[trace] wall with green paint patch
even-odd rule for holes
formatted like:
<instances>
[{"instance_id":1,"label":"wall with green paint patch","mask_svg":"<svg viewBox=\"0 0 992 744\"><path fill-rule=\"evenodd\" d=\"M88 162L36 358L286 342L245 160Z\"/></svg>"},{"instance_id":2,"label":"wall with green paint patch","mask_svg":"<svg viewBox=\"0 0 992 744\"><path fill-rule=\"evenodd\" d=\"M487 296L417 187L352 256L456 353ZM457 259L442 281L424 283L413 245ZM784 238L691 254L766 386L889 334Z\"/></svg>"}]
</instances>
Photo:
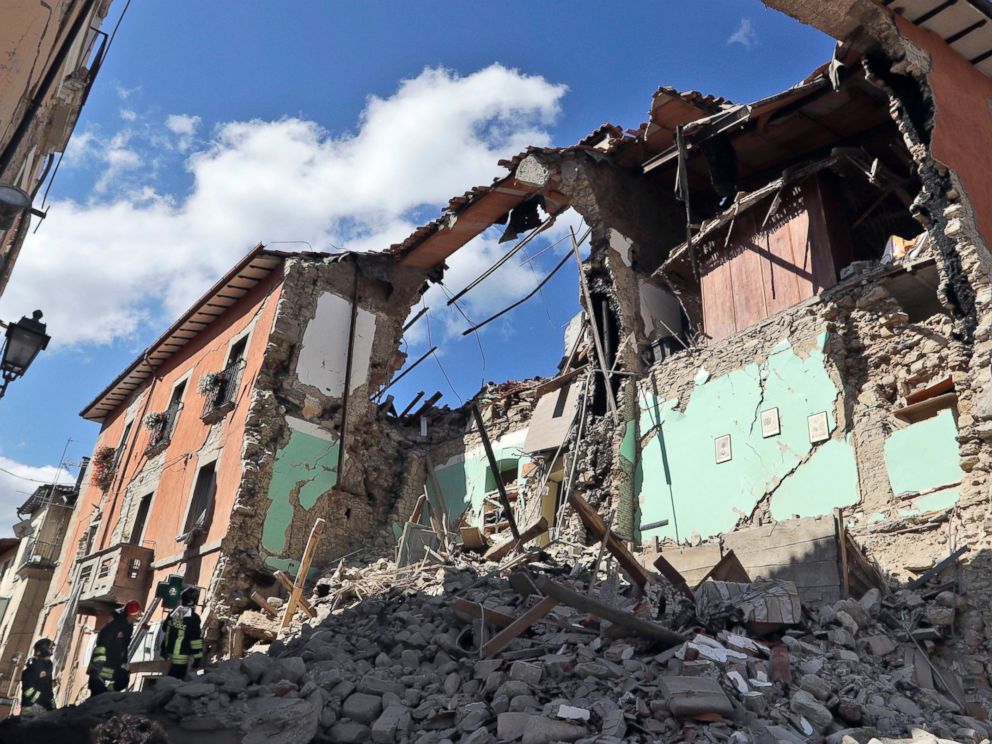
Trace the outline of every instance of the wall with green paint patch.
<instances>
[{"instance_id":1,"label":"wall with green paint patch","mask_svg":"<svg viewBox=\"0 0 992 744\"><path fill-rule=\"evenodd\" d=\"M485 494L495 488L487 456L481 445L476 445L436 466L434 472L443 496L449 520L453 521L469 509L479 516ZM512 465L516 468L517 478L520 479L523 466L533 460L521 451L528 430L522 429L507 434L492 442L493 451L501 467ZM435 501L437 497L434 486L429 478L427 486L430 498Z\"/></svg>"},{"instance_id":2,"label":"wall with green paint patch","mask_svg":"<svg viewBox=\"0 0 992 744\"><path fill-rule=\"evenodd\" d=\"M267 494L269 500L263 525L261 547L267 553L266 564L275 569L291 570L296 561L279 557L287 550L289 531L295 519L301 518L298 512L310 512L321 496L331 490L337 482L337 464L339 445L332 435L305 421L290 418L288 422L290 430L289 440L276 454L272 477Z\"/></svg>"},{"instance_id":3,"label":"wall with green paint patch","mask_svg":"<svg viewBox=\"0 0 992 744\"><path fill-rule=\"evenodd\" d=\"M943 409L935 416L909 425L890 434L885 443L885 463L893 493L899 498L906 494L925 493L920 497L910 500L898 509L900 516L947 508L957 502L960 495L958 487L965 475L960 465L957 424L952 409Z\"/></svg>"},{"instance_id":4,"label":"wall with green paint patch","mask_svg":"<svg viewBox=\"0 0 992 744\"><path fill-rule=\"evenodd\" d=\"M733 529L741 515L750 515L758 503L770 492L770 513L775 519L826 514L836 508L859 502L858 476L854 448L836 419L835 410L839 392L825 351L828 337L825 331L795 348L789 340L780 341L766 358L711 379L703 368L696 374L682 410L676 410L677 400L658 398L649 382L641 384L639 399L641 439L634 486L640 508L640 524L669 519L669 526L643 533L642 539L654 536L686 539L697 532L703 538ZM810 443L808 416L822 412L827 414L830 439L815 445ZM761 412L777 407L781 433L767 437L762 436ZM715 439L730 434L732 459L716 464ZM663 377L664 365L656 372Z\"/></svg>"}]
</instances>

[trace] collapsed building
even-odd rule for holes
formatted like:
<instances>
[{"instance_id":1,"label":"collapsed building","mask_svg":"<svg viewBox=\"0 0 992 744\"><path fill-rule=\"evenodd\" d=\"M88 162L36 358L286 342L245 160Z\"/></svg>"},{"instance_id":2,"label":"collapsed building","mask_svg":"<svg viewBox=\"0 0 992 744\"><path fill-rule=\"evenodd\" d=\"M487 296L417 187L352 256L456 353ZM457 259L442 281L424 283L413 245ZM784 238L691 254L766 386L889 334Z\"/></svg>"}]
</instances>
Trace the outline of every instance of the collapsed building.
<instances>
[{"instance_id":1,"label":"collapsed building","mask_svg":"<svg viewBox=\"0 0 992 744\"><path fill-rule=\"evenodd\" d=\"M89 405L82 415L103 424L89 487L84 491L38 632L56 638L64 703L77 699L95 626L116 602L138 595L152 604L156 585L172 576L203 587L208 650L215 658L240 654L251 642L275 636L247 620L301 568L331 569L352 550L413 539L407 517L477 547L500 541L506 529L545 523L539 542L593 538L627 544L640 564L704 575L732 549L751 577L792 578L805 601L835 601L852 592L852 562L872 572L846 535L852 534L882 571L904 577L970 545L961 580L989 624L987 509L992 331L986 307L991 300L986 148L991 90L984 52L962 53L960 43L987 43L984 18L965 17L956 31L927 31L950 5L971 14L978 4L846 2L842 9L782 0L770 2L840 39L834 58L791 89L748 104L662 87L652 97L648 121L633 131L606 124L572 147L532 148L503 163L509 174L451 201L444 215L384 253L332 255L254 250ZM399 345L412 310L449 258L490 225L504 224L507 238L538 233L570 207L583 216L591 249L580 270L581 318L569 328L559 369L548 378L489 386L466 408L437 408L437 396L398 408L382 392L405 366ZM152 633L133 657L135 671L154 668ZM316 524L325 532L305 561Z\"/></svg>"}]
</instances>

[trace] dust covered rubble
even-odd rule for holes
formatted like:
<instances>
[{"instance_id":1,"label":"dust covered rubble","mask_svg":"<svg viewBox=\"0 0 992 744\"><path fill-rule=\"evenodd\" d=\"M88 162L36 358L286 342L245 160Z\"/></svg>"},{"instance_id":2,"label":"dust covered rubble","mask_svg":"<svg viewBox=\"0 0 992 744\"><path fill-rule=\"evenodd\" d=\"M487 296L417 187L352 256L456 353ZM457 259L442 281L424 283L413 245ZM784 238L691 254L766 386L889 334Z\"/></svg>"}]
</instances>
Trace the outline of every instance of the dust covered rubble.
<instances>
[{"instance_id":1,"label":"dust covered rubble","mask_svg":"<svg viewBox=\"0 0 992 744\"><path fill-rule=\"evenodd\" d=\"M663 651L638 636L621 637L619 628L562 604L492 658L483 658L479 646L499 630L453 612L455 596L516 618L540 598L519 595L493 565L460 557L445 565L419 565L399 572L385 559L361 569L339 567L328 589L310 599L318 616L259 653L257 645L245 658L223 661L187 682L162 677L151 692L106 696L43 717L50 722L97 721L119 712L138 712L164 722L174 740L195 732L217 732L216 741L277 744L304 742L409 742L413 743L566 742L756 742L987 742L987 643L982 625L964 598L948 591L878 593L803 611L803 623L760 638L747 627L691 619L683 629L688 641ZM669 623L693 615L668 586L666 609L636 595L612 574L600 582L599 600ZM527 567L585 594L597 551L591 549L576 558L553 560L546 554Z\"/></svg>"}]
</instances>

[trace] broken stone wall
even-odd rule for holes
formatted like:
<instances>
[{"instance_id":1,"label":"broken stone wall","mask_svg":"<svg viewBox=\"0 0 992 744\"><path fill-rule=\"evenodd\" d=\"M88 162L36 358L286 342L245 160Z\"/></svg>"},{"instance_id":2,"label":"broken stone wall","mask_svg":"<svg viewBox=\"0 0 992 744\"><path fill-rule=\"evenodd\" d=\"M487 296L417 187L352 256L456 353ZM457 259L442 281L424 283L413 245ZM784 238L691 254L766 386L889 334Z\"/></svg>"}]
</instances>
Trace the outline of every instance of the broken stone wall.
<instances>
[{"instance_id":1,"label":"broken stone wall","mask_svg":"<svg viewBox=\"0 0 992 744\"><path fill-rule=\"evenodd\" d=\"M471 402L457 411L432 413L428 425L431 441L429 455L434 466L433 475L425 473L426 485L432 503L438 503L439 489L451 528L463 515L467 524L481 527L484 498L496 489L496 481L469 406ZM530 380L521 382L486 386L474 401L479 407L494 454L501 471L514 472L516 484L522 484L533 463L533 458L522 450L535 402L534 388L543 380ZM516 487L518 494L515 508L518 524L526 521L530 503L539 503L539 494L531 499L523 488Z\"/></svg>"},{"instance_id":2,"label":"broken stone wall","mask_svg":"<svg viewBox=\"0 0 992 744\"><path fill-rule=\"evenodd\" d=\"M841 506L861 521L948 507L971 487L959 465L954 411L949 407L913 424L896 417L902 393L923 389L949 375L954 380L963 373L962 344L952 338L952 320L941 313L912 324L885 285L886 271L871 275L855 277L834 289L713 346L693 348L653 367L639 384L638 458L635 482L642 523L668 519L670 524L644 535L684 540L726 532L741 524L827 514Z\"/></svg>"},{"instance_id":3,"label":"broken stone wall","mask_svg":"<svg viewBox=\"0 0 992 744\"><path fill-rule=\"evenodd\" d=\"M404 321L425 286L425 272L400 267L386 254L346 254L342 256L307 254L286 260L283 289L250 408L242 457L244 472L211 593L217 597L217 614L228 617L246 608L251 588L271 584L271 570L297 571L311 528L318 517L327 522L313 562L314 570L359 547L390 544L389 516L397 511L410 510L419 495L404 474L401 444L385 432L370 396L403 364L404 356L397 351ZM358 292L350 379L345 393L353 296ZM338 471L345 397L347 401L347 442L343 472Z\"/></svg>"},{"instance_id":4,"label":"broken stone wall","mask_svg":"<svg viewBox=\"0 0 992 744\"><path fill-rule=\"evenodd\" d=\"M917 214L934 236L941 279L940 295L954 322L945 325L937 338L949 340L949 364L955 382L960 466L964 473L959 500L953 510L938 502L935 512L868 514L870 524L863 527L870 550L883 566L904 578L912 575L906 567L924 567L947 555L955 544L971 544L974 550L966 556L962 577L976 597L989 598L988 492L992 458L988 433L992 428L992 315L990 311L992 264L987 242L992 225L992 194L987 175L992 164L986 144L992 134L992 120L988 108L992 82L933 33L917 27L878 4L864 0L847 0L843 3L821 3L810 0L764 0L768 4L857 48L878 50L883 61L877 74L892 96L891 109L918 168L925 188L917 200ZM986 624L992 619L988 600L981 599Z\"/></svg>"}]
</instances>

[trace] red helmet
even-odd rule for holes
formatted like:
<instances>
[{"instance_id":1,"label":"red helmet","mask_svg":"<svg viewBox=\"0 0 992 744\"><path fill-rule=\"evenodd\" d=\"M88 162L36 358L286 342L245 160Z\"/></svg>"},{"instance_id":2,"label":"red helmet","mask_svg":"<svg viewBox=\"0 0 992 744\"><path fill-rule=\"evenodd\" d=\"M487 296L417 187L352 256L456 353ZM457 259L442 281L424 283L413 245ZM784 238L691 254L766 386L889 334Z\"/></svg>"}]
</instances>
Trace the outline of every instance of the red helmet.
<instances>
[{"instance_id":1,"label":"red helmet","mask_svg":"<svg viewBox=\"0 0 992 744\"><path fill-rule=\"evenodd\" d=\"M142 608L141 603L135 600L132 600L127 602L124 608L124 615L129 617L142 614Z\"/></svg>"}]
</instances>

